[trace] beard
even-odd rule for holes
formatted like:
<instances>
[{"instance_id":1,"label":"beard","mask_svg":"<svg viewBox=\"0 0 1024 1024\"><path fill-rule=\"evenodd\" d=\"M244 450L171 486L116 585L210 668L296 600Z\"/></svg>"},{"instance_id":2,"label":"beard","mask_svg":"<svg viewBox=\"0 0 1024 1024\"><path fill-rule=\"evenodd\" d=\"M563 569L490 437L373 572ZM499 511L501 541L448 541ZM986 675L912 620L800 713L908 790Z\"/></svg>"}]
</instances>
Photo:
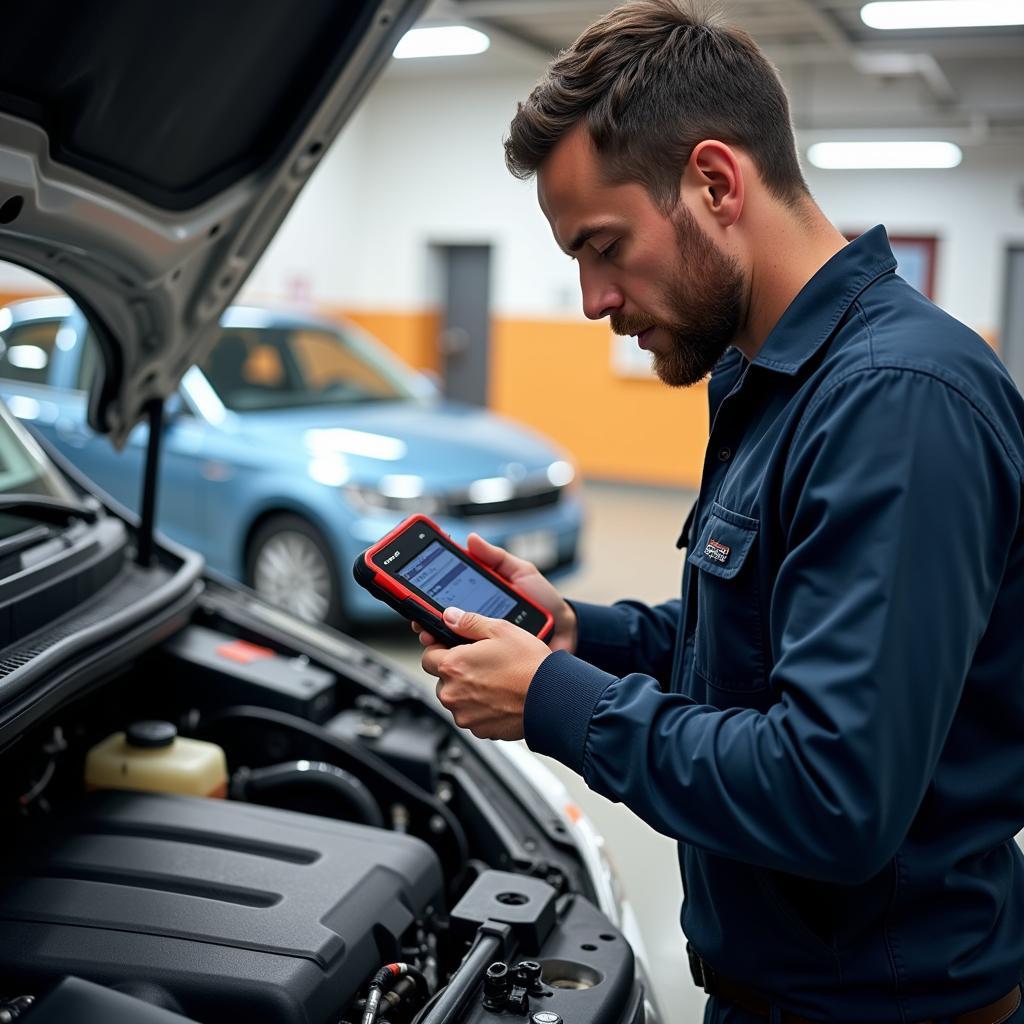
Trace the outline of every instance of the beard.
<instances>
[{"instance_id":1,"label":"beard","mask_svg":"<svg viewBox=\"0 0 1024 1024\"><path fill-rule=\"evenodd\" d=\"M638 315L613 314L610 318L611 328L618 335L636 335L652 326L660 328L671 336L667 351L652 351L652 368L661 381L673 387L690 386L707 376L737 336L743 312L744 277L736 257L721 252L685 207L681 206L672 215L679 255L669 283L666 298L672 320L660 321Z\"/></svg>"}]
</instances>

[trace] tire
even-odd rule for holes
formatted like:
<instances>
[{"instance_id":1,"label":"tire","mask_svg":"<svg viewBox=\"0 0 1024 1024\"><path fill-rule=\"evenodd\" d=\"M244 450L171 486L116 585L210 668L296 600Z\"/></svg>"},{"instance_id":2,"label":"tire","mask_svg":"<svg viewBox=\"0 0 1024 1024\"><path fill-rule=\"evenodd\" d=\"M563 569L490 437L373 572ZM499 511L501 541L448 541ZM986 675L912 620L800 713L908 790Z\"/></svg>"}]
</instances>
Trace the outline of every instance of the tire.
<instances>
[{"instance_id":1,"label":"tire","mask_svg":"<svg viewBox=\"0 0 1024 1024\"><path fill-rule=\"evenodd\" d=\"M280 513L272 516L259 525L250 540L246 555L246 582L268 602L284 609L302 619L340 629L346 625L346 618L343 612L337 567L329 545L320 530L301 516L289 513Z\"/></svg>"}]
</instances>

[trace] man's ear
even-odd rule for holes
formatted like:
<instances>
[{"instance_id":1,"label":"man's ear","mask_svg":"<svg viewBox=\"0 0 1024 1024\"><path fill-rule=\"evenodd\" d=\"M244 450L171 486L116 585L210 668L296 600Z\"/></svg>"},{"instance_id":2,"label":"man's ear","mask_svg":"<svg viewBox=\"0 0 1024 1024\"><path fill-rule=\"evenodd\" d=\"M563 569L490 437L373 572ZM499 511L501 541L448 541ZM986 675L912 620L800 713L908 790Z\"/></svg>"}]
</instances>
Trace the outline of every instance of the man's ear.
<instances>
[{"instance_id":1,"label":"man's ear","mask_svg":"<svg viewBox=\"0 0 1024 1024\"><path fill-rule=\"evenodd\" d=\"M684 172L683 185L709 215L715 219L723 229L737 223L742 211L745 195L743 170L736 151L725 143L715 140L704 140L694 147Z\"/></svg>"}]
</instances>

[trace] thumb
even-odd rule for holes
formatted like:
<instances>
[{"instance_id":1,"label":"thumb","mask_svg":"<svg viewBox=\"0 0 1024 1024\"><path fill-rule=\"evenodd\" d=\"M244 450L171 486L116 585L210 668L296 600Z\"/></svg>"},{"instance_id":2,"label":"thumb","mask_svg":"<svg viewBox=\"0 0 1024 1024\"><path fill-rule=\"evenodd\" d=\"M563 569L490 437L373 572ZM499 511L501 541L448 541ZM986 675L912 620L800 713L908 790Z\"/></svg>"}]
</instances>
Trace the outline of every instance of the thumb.
<instances>
[{"instance_id":1,"label":"thumb","mask_svg":"<svg viewBox=\"0 0 1024 1024\"><path fill-rule=\"evenodd\" d=\"M466 612L456 607L450 607L445 609L443 616L446 625L460 636L473 640L477 640L492 637L495 620L477 613Z\"/></svg>"}]
</instances>

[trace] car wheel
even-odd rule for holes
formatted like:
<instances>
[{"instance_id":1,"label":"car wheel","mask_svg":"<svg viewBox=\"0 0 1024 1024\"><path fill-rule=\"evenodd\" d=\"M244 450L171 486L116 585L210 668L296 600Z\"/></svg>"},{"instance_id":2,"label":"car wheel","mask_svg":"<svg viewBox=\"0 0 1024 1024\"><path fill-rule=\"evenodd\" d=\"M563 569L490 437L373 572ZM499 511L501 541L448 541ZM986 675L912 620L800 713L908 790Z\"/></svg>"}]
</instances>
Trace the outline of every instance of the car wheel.
<instances>
[{"instance_id":1,"label":"car wheel","mask_svg":"<svg viewBox=\"0 0 1024 1024\"><path fill-rule=\"evenodd\" d=\"M307 621L326 624L339 628L345 624L341 604L337 569L328 544L321 532L305 519L293 514L280 514L270 518L260 525L250 541L246 560L247 582L265 600Z\"/></svg>"}]
</instances>

